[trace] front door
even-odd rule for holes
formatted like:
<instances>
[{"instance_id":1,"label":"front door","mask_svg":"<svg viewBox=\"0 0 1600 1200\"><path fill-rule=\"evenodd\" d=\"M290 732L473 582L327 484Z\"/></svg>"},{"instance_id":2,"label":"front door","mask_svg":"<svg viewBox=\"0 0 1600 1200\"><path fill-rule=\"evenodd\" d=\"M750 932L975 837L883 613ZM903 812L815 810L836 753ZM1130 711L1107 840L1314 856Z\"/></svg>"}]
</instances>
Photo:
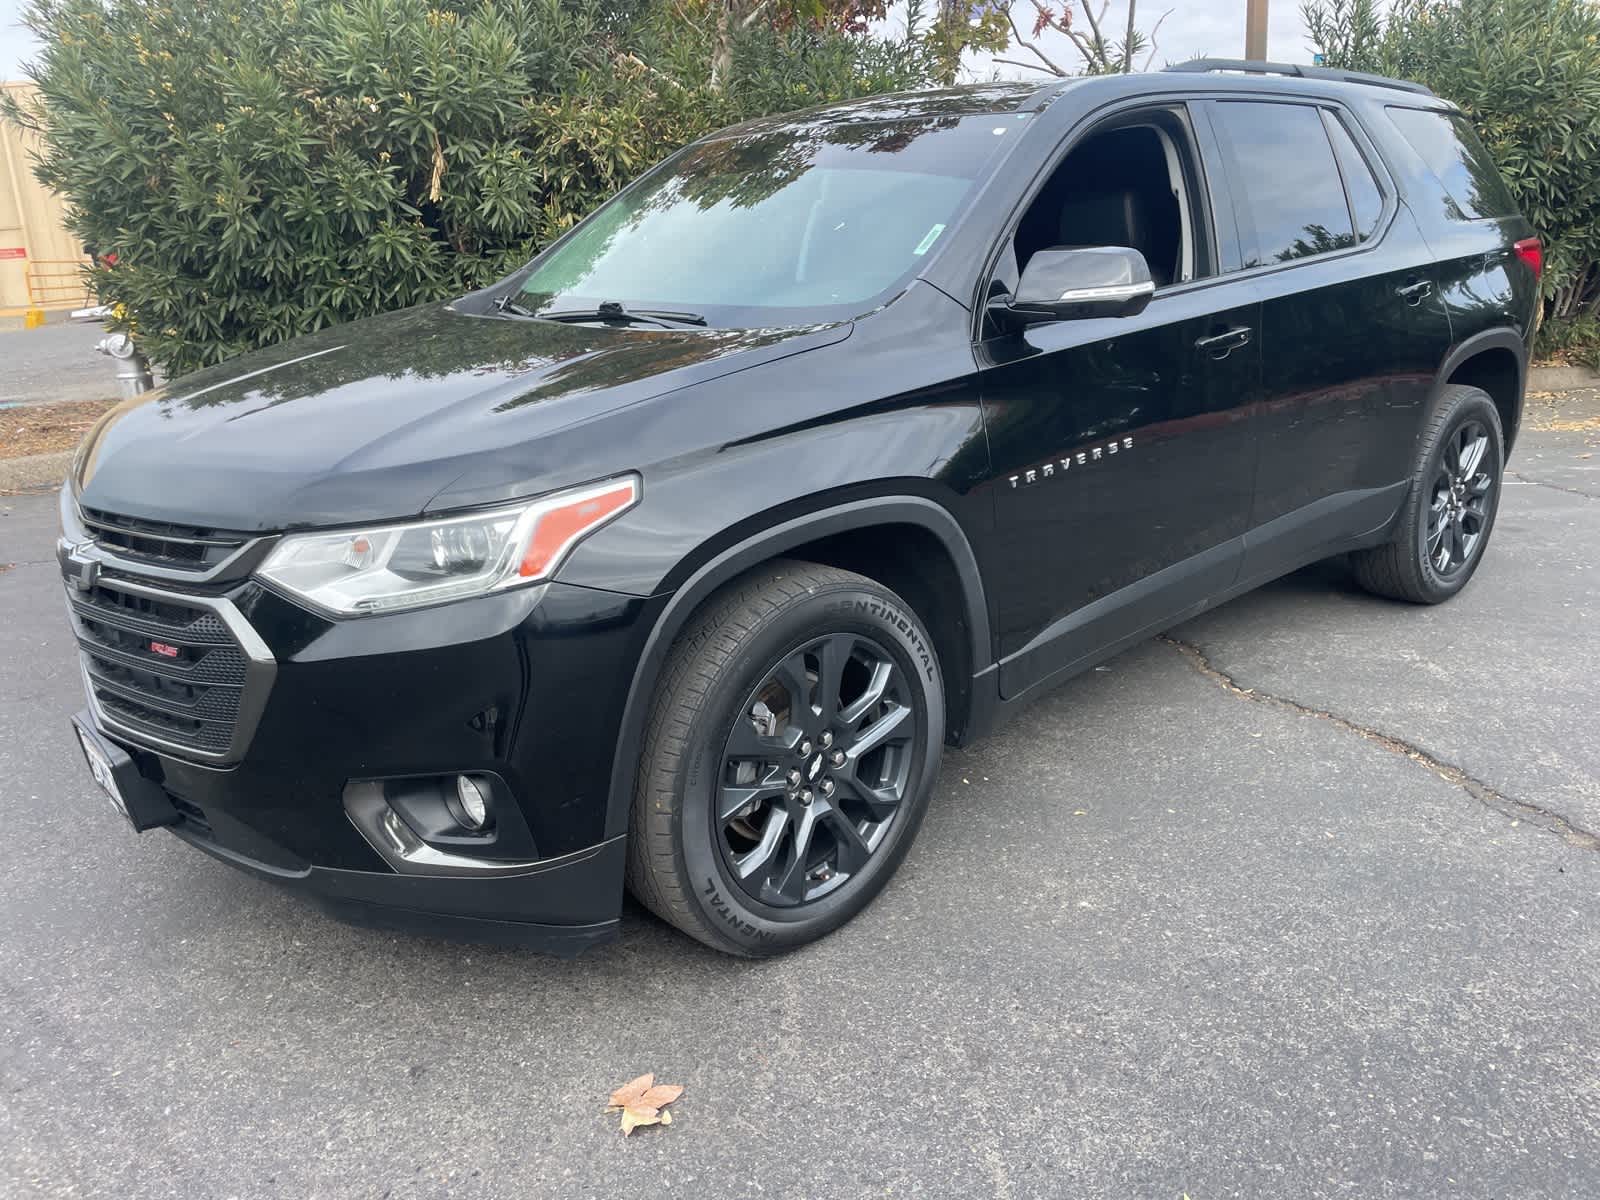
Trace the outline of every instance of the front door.
<instances>
[{"instance_id":1,"label":"front door","mask_svg":"<svg viewBox=\"0 0 1600 1200\"><path fill-rule=\"evenodd\" d=\"M978 349L997 527L987 576L1000 582L996 601L1003 695L1012 699L1192 610L1233 583L1251 505L1257 456L1252 407L1260 395L1259 307L1253 283L1216 275L1217 250L1205 180L1182 109L1124 116L1075 144L1018 224L1013 259L1004 257L993 292L1004 290L1028 254L1044 245L1131 245L1145 253L1159 290L1139 316L1040 323L1016 333L989 328ZM1114 153L1099 153L1115 137Z\"/></svg>"}]
</instances>

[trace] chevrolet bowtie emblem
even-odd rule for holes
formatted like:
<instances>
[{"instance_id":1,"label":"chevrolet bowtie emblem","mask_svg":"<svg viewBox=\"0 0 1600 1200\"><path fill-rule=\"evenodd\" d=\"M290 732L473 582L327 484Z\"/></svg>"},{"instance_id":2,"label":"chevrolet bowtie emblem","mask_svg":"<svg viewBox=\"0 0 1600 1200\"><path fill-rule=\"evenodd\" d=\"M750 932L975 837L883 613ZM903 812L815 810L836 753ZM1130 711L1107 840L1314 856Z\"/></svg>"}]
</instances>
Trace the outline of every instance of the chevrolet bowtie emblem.
<instances>
[{"instance_id":1,"label":"chevrolet bowtie emblem","mask_svg":"<svg viewBox=\"0 0 1600 1200\"><path fill-rule=\"evenodd\" d=\"M100 562L84 553L81 546L73 546L66 554L62 561L63 577L78 591L89 591L94 587L97 581L100 568Z\"/></svg>"}]
</instances>

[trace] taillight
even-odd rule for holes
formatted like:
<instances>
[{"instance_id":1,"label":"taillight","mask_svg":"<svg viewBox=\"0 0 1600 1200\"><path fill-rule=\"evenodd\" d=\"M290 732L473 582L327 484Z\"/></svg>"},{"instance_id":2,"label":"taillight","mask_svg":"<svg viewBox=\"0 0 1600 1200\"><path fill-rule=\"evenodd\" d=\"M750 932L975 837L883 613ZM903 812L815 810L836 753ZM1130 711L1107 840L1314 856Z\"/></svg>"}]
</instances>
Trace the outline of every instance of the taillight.
<instances>
[{"instance_id":1,"label":"taillight","mask_svg":"<svg viewBox=\"0 0 1600 1200\"><path fill-rule=\"evenodd\" d=\"M1519 259L1528 265L1537 279L1541 275L1543 263L1543 253L1541 241L1536 237L1520 239L1514 243L1514 251Z\"/></svg>"}]
</instances>

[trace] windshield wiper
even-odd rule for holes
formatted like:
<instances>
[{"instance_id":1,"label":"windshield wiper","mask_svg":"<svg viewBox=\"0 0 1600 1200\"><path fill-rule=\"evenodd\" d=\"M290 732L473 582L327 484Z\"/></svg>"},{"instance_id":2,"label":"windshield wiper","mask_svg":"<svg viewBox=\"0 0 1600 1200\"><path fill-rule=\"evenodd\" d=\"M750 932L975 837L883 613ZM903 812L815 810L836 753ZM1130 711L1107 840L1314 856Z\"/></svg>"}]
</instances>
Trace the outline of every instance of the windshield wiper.
<instances>
[{"instance_id":1,"label":"windshield wiper","mask_svg":"<svg viewBox=\"0 0 1600 1200\"><path fill-rule=\"evenodd\" d=\"M497 312L506 313L521 317L533 317L535 314L515 301L509 292L497 299L494 303L494 307Z\"/></svg>"},{"instance_id":2,"label":"windshield wiper","mask_svg":"<svg viewBox=\"0 0 1600 1200\"><path fill-rule=\"evenodd\" d=\"M608 301L600 304L595 309L546 312L534 314L543 319L576 323L587 321L600 321L630 323L651 323L667 326L704 326L708 323L705 317L697 313L671 310L625 309L621 303Z\"/></svg>"}]
</instances>

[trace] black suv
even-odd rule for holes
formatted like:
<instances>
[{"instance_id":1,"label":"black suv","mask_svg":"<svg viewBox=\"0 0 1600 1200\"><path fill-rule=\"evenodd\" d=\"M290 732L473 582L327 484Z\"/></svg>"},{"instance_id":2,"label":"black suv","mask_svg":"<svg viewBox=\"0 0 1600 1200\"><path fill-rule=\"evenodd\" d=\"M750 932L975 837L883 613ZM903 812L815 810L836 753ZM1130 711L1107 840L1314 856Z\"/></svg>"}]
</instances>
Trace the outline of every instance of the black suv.
<instances>
[{"instance_id":1,"label":"black suv","mask_svg":"<svg viewBox=\"0 0 1600 1200\"><path fill-rule=\"evenodd\" d=\"M932 794L942 747L979 736L1002 712L1145 637L1311 561L1348 553L1368 588L1405 601L1436 603L1462 589L1483 556L1522 402L1542 251L1458 110L1411 83L1291 67L1204 61L1157 74L973 87L885 97L750 123L701 140L665 160L511 277L477 294L341 326L192 375L109 414L87 438L62 496L60 557L90 705L75 721L91 768L139 830L163 825L192 845L368 922L497 937L568 953L615 935L623 887L684 932L734 954L769 955L815 939L862 910L907 853Z\"/></svg>"}]
</instances>

